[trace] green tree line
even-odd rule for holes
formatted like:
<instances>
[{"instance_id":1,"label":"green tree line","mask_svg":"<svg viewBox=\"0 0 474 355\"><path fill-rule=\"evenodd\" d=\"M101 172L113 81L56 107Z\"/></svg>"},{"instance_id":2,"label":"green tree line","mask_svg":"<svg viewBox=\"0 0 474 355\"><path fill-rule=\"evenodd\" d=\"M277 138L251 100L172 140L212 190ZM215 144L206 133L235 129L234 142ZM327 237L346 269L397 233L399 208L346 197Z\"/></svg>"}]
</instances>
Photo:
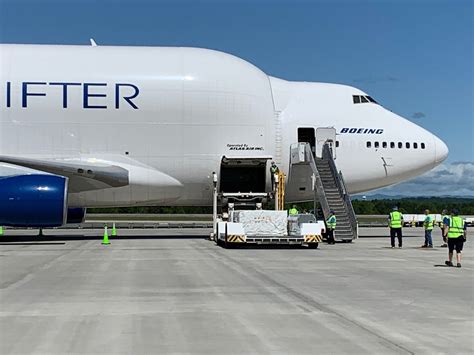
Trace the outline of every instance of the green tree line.
<instances>
[{"instance_id":1,"label":"green tree line","mask_svg":"<svg viewBox=\"0 0 474 355\"><path fill-rule=\"evenodd\" d=\"M468 215L474 215L474 199L464 198L442 198L438 197L424 198L418 198L389 199L369 200L353 200L353 206L356 214L365 215L374 215L387 214L392 210L393 206L398 206L402 213L423 213L425 209L429 209L433 213L440 213L445 208L449 210L455 208L459 210L461 214ZM88 209L88 213L131 213L142 214L146 213L155 214L212 214L212 206L190 206L166 207L148 206L146 207L130 207L93 209ZM305 203L296 205L301 209L312 210L313 203Z\"/></svg>"},{"instance_id":2,"label":"green tree line","mask_svg":"<svg viewBox=\"0 0 474 355\"><path fill-rule=\"evenodd\" d=\"M450 211L454 208L459 210L460 214L469 215L474 215L474 199L452 198L405 198L401 199L361 200L353 200L353 206L356 214L368 215L377 214L387 214L392 210L393 206L398 206L400 211L403 213L422 214L427 209L429 209L431 213L441 213L444 208Z\"/></svg>"}]
</instances>

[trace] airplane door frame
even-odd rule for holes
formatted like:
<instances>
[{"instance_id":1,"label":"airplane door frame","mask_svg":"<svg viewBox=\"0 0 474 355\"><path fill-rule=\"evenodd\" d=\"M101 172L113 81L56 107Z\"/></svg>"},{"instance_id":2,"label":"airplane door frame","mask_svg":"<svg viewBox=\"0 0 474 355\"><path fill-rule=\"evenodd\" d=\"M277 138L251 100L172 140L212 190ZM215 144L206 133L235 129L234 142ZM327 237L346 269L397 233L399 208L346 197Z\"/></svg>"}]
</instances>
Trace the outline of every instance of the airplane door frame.
<instances>
[{"instance_id":1,"label":"airplane door frame","mask_svg":"<svg viewBox=\"0 0 474 355\"><path fill-rule=\"evenodd\" d=\"M316 130L316 158L322 158L322 149L325 143L329 143L333 155L333 159L336 159L336 129L333 127L318 127Z\"/></svg>"},{"instance_id":2,"label":"airplane door frame","mask_svg":"<svg viewBox=\"0 0 474 355\"><path fill-rule=\"evenodd\" d=\"M316 136L314 127L298 127L297 131L298 133L298 142L305 142L310 144L311 150L314 156L315 152L316 140Z\"/></svg>"}]
</instances>

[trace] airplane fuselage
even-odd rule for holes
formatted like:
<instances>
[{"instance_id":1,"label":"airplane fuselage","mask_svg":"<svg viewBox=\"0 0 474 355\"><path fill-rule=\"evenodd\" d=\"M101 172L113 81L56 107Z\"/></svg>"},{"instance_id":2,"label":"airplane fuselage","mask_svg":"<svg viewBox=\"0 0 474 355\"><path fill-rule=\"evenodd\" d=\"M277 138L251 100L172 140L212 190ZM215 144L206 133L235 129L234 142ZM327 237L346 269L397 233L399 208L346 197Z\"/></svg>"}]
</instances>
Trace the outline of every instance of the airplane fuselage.
<instances>
[{"instance_id":1,"label":"airplane fuselage","mask_svg":"<svg viewBox=\"0 0 474 355\"><path fill-rule=\"evenodd\" d=\"M142 205L205 205L211 203L212 171L218 171L223 157L271 157L284 172L288 171L290 145L302 140L301 133L314 131L314 150L327 139L328 128L334 129L334 147L337 168L342 171L350 193L366 191L401 182L430 170L446 158L447 149L444 143L429 132L367 99L367 94L358 89L344 85L287 81L271 77L242 59L217 51L192 48L109 47L25 45L1 45L0 96L0 156L111 164L128 169L130 183L126 186L69 193L69 205L80 207ZM24 168L4 163L0 168L0 175L19 174ZM288 200L307 200L312 198L310 190L289 196Z\"/></svg>"}]
</instances>

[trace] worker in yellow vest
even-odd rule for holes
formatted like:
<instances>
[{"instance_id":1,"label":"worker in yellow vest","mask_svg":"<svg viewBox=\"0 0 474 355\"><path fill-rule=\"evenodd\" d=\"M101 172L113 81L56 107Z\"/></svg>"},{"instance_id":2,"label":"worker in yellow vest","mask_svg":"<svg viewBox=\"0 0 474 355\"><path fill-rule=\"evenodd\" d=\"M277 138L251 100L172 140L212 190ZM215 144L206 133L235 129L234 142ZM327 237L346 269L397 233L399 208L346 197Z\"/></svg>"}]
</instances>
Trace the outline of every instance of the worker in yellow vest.
<instances>
[{"instance_id":1,"label":"worker in yellow vest","mask_svg":"<svg viewBox=\"0 0 474 355\"><path fill-rule=\"evenodd\" d=\"M463 245L467 238L466 225L464 221L459 215L459 211L453 208L452 214L449 219L449 224L446 224L446 235L448 242L448 260L444 263L448 266L453 266L453 261L452 263L454 249L456 249L456 253L457 267L460 268L461 266L461 256Z\"/></svg>"},{"instance_id":2,"label":"worker in yellow vest","mask_svg":"<svg viewBox=\"0 0 474 355\"><path fill-rule=\"evenodd\" d=\"M336 228L336 222L337 224L335 212L332 209L329 213L329 217L326 221L326 226L327 240L328 244L335 244L334 232Z\"/></svg>"},{"instance_id":3,"label":"worker in yellow vest","mask_svg":"<svg viewBox=\"0 0 474 355\"><path fill-rule=\"evenodd\" d=\"M445 209L442 210L440 227L442 232L443 244L439 246L442 247L447 247L447 236L446 238L447 232L444 230L446 229L446 225L449 225L449 218L448 211Z\"/></svg>"},{"instance_id":4,"label":"worker in yellow vest","mask_svg":"<svg viewBox=\"0 0 474 355\"><path fill-rule=\"evenodd\" d=\"M432 232L434 225L434 221L435 223L433 216L430 215L430 211L428 210L429 209L425 210L425 218L423 224L425 232L425 239L424 244L420 247L425 248L433 248L432 239Z\"/></svg>"},{"instance_id":5,"label":"worker in yellow vest","mask_svg":"<svg viewBox=\"0 0 474 355\"><path fill-rule=\"evenodd\" d=\"M390 212L388 220L389 225L390 229L391 245L392 248L395 248L395 237L397 237L398 241L398 247L402 249L402 233L403 219L403 215L398 211L398 207L394 205L392 212Z\"/></svg>"},{"instance_id":6,"label":"worker in yellow vest","mask_svg":"<svg viewBox=\"0 0 474 355\"><path fill-rule=\"evenodd\" d=\"M271 162L270 171L271 181L272 191L275 191L275 174L276 176L279 172L279 169L275 162L273 161Z\"/></svg>"},{"instance_id":7,"label":"worker in yellow vest","mask_svg":"<svg viewBox=\"0 0 474 355\"><path fill-rule=\"evenodd\" d=\"M296 205L293 205L291 209L290 207L289 214L290 215L297 215L299 213L297 207L296 209Z\"/></svg>"}]
</instances>

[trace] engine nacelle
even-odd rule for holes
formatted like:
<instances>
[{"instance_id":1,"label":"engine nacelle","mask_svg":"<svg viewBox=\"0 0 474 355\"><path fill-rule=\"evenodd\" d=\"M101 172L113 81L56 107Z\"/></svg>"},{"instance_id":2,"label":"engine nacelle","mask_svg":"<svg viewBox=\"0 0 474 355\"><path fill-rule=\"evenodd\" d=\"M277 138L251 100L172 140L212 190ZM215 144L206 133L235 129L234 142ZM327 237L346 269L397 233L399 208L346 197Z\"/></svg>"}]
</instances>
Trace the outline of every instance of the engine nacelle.
<instances>
[{"instance_id":1,"label":"engine nacelle","mask_svg":"<svg viewBox=\"0 0 474 355\"><path fill-rule=\"evenodd\" d=\"M25 175L11 176L0 178L0 225L6 226L23 227L53 227L60 226L66 223L67 215L67 178L61 176L53 175L31 174L33 175Z\"/></svg>"},{"instance_id":2,"label":"engine nacelle","mask_svg":"<svg viewBox=\"0 0 474 355\"><path fill-rule=\"evenodd\" d=\"M67 224L76 224L83 223L85 219L86 212L86 208L68 208L67 215Z\"/></svg>"}]
</instances>

